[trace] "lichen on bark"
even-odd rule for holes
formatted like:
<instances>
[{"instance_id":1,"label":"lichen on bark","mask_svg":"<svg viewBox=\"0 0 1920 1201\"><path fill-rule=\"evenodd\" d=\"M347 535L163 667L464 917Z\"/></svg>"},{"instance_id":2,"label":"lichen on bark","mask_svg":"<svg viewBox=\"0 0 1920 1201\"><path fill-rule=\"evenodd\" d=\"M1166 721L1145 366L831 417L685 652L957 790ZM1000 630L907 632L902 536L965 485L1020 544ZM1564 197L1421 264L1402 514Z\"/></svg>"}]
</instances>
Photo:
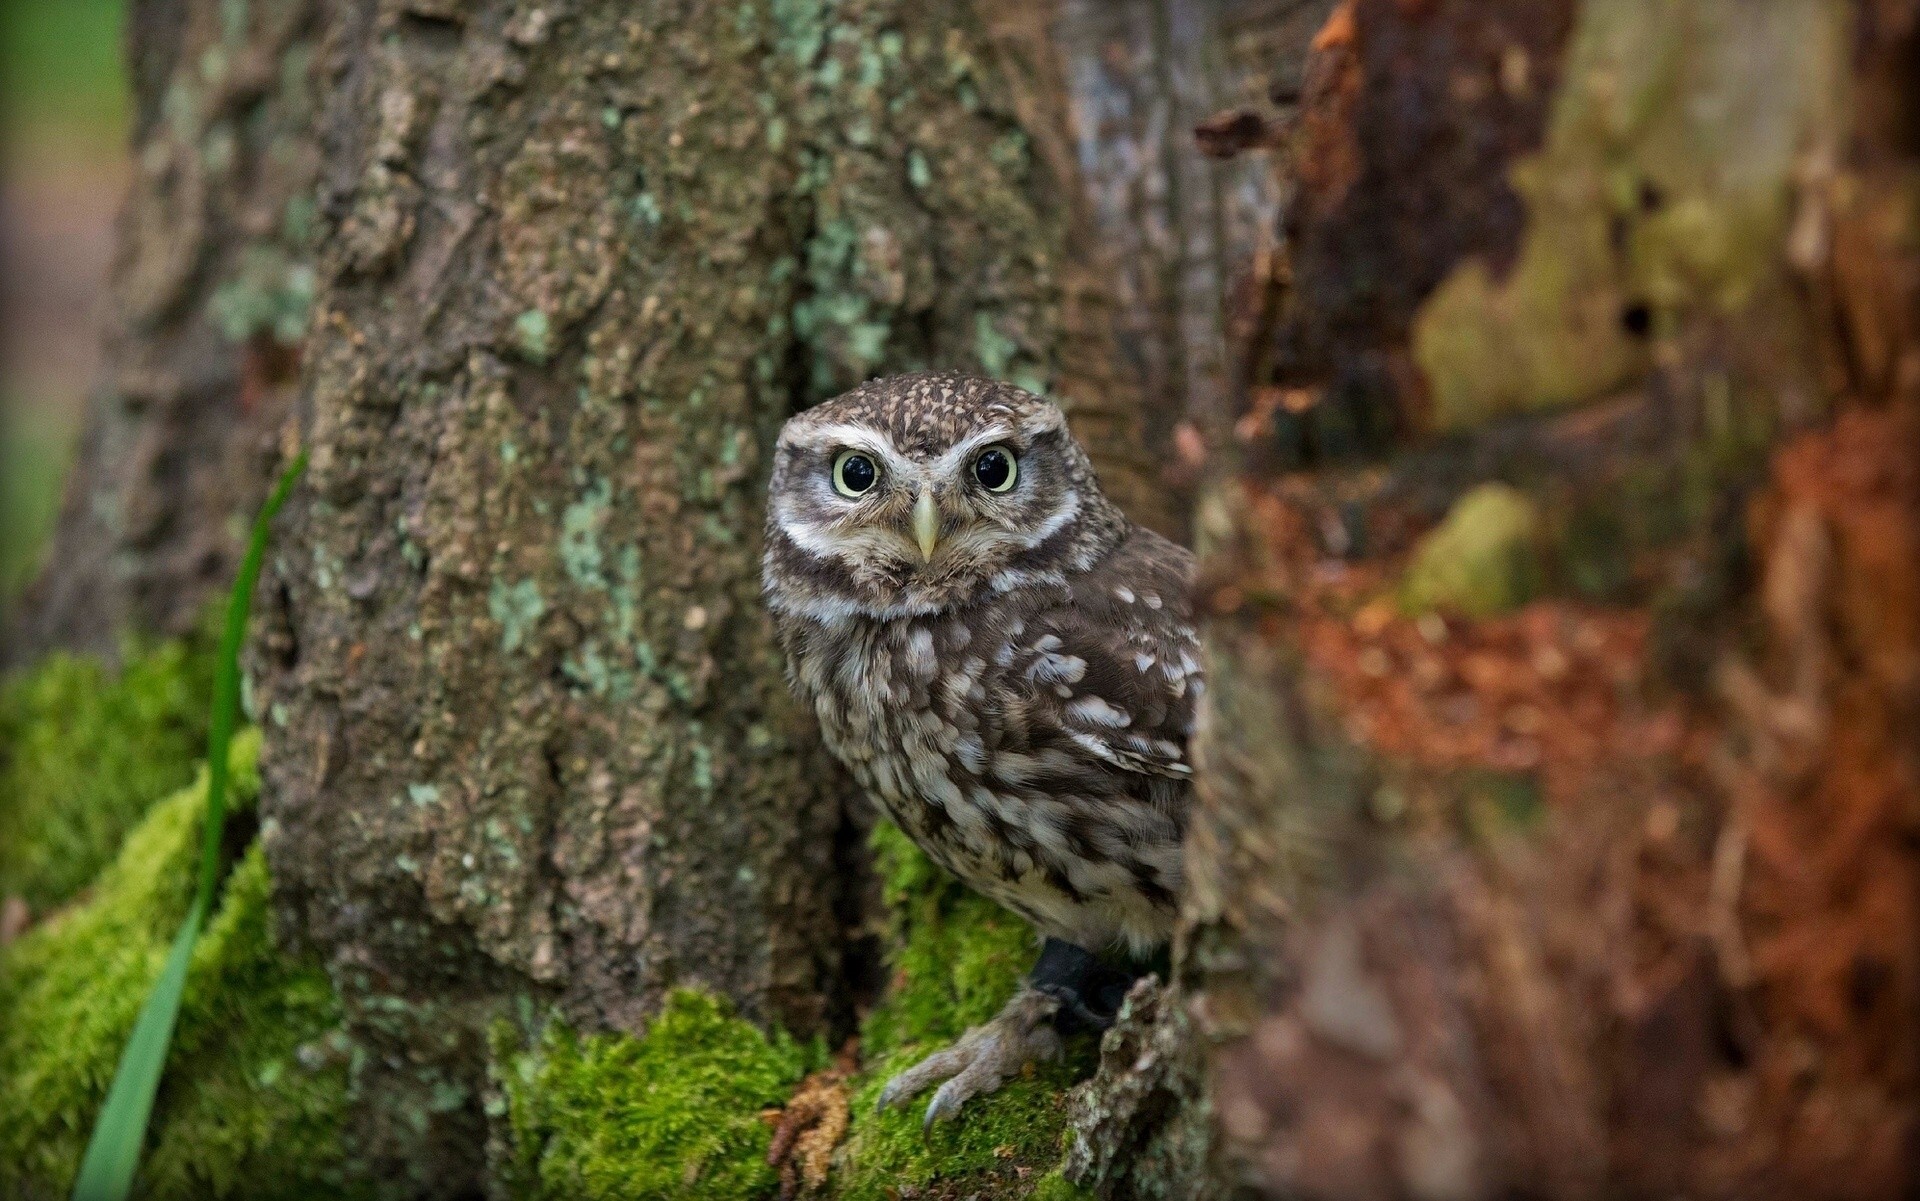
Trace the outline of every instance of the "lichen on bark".
<instances>
[{"instance_id":1,"label":"lichen on bark","mask_svg":"<svg viewBox=\"0 0 1920 1201\"><path fill-rule=\"evenodd\" d=\"M1463 263L1423 308L1414 331L1414 353L1432 393L1431 425L1442 430L1474 425L1503 413L1543 408L1602 395L1648 369L1657 338L1672 338L1684 322L1747 309L1768 290L1788 286L1778 249L1791 217L1791 179L1807 154L1831 153L1831 134L1841 98L1846 20L1839 5L1800 3L1778 5L1764 21L1747 24L1738 5L1710 4L1681 9L1637 4L1584 6L1567 53L1566 78L1540 153L1514 165L1512 175L1531 216L1517 259L1497 282L1483 260Z\"/></svg>"}]
</instances>

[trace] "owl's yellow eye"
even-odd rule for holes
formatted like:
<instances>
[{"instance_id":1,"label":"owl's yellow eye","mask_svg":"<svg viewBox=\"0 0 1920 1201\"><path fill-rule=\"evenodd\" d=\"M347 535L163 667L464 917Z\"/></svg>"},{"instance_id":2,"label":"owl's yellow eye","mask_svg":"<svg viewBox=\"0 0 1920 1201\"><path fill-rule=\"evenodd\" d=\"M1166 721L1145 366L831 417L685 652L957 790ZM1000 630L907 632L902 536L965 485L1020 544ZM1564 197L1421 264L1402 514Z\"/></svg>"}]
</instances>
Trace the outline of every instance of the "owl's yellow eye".
<instances>
[{"instance_id":1,"label":"owl's yellow eye","mask_svg":"<svg viewBox=\"0 0 1920 1201\"><path fill-rule=\"evenodd\" d=\"M1012 488L1018 476L1017 460L1010 449L1000 445L994 445L983 451L973 462L973 473L980 484L991 492L1004 493Z\"/></svg>"},{"instance_id":2,"label":"owl's yellow eye","mask_svg":"<svg viewBox=\"0 0 1920 1201\"><path fill-rule=\"evenodd\" d=\"M835 460L832 471L832 481L837 493L850 498L856 498L870 490L877 481L879 474L878 468L871 457L863 452L848 450L840 453Z\"/></svg>"}]
</instances>

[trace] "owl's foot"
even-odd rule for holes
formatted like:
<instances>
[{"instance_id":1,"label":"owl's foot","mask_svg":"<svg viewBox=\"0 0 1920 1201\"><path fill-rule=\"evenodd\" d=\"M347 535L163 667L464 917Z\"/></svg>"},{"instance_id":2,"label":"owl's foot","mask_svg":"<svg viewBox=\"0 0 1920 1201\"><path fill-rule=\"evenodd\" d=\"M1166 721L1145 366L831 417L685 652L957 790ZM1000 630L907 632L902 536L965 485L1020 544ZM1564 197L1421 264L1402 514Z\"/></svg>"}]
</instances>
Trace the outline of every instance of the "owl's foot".
<instances>
[{"instance_id":1,"label":"owl's foot","mask_svg":"<svg viewBox=\"0 0 1920 1201\"><path fill-rule=\"evenodd\" d=\"M992 1021L968 1030L954 1046L934 1054L891 1079L880 1094L880 1109L905 1101L937 1081L944 1081L927 1108L925 1124L954 1117L968 1099L992 1093L1029 1063L1061 1054L1061 1034L1104 1030L1109 1027L1135 975L1109 965L1080 947L1048 937L1033 969L1014 996Z\"/></svg>"},{"instance_id":2,"label":"owl's foot","mask_svg":"<svg viewBox=\"0 0 1920 1201\"><path fill-rule=\"evenodd\" d=\"M1031 1062L1057 1057L1063 1046L1053 1023L1062 1008L1060 999L1024 984L998 1015L986 1023L969 1029L953 1046L932 1055L892 1078L883 1089L878 1104L882 1110L915 1096L937 1081L943 1081L927 1107L924 1124L952 1118L970 1098L991 1093Z\"/></svg>"}]
</instances>

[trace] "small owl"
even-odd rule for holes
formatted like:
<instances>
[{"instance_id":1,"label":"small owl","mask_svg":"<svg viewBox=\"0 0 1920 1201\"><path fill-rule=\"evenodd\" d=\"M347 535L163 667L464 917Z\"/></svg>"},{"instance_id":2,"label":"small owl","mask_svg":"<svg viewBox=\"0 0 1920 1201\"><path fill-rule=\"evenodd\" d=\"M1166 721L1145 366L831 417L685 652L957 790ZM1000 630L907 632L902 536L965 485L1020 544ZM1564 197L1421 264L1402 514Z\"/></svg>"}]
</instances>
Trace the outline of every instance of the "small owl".
<instances>
[{"instance_id":1,"label":"small owl","mask_svg":"<svg viewBox=\"0 0 1920 1201\"><path fill-rule=\"evenodd\" d=\"M941 1080L927 1120L952 1116L969 1097L991 1091L1030 1060L1059 1052L1058 1027L1109 1023L1126 978L1101 961L1102 952L1150 953L1169 939L1182 875L1181 843L1191 791L1187 745L1203 684L1190 608L1191 553L1130 521L1104 494L1057 407L1016 387L961 374L927 373L876 380L790 419L776 443L762 580L795 691L814 710L827 745L896 824L949 873L1032 923L1044 938L1038 964L999 1016L890 1082L881 1104L902 1100Z\"/></svg>"}]
</instances>

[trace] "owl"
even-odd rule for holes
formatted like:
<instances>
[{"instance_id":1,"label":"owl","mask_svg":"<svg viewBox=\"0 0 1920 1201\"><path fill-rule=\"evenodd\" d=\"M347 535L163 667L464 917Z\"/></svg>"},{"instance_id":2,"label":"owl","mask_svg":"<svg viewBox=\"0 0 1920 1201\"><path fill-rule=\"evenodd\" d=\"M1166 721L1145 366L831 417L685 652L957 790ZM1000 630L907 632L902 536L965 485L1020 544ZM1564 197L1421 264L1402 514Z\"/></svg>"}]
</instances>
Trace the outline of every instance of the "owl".
<instances>
[{"instance_id":1,"label":"owl","mask_svg":"<svg viewBox=\"0 0 1920 1201\"><path fill-rule=\"evenodd\" d=\"M1059 1053L1059 1030L1109 1024L1129 976L1113 959L1149 954L1169 940L1182 876L1181 844L1191 792L1187 745L1203 684L1190 607L1191 553L1131 521L1102 493L1089 461L1054 404L1007 384L949 372L881 378L791 418L774 450L763 565L764 593L797 695L814 711L827 746L898 827L948 873L1030 922L1043 937L1038 963L998 1017L889 1082L880 1104L898 1103L940 1080L926 1120L948 1117L1033 1059Z\"/></svg>"}]
</instances>

